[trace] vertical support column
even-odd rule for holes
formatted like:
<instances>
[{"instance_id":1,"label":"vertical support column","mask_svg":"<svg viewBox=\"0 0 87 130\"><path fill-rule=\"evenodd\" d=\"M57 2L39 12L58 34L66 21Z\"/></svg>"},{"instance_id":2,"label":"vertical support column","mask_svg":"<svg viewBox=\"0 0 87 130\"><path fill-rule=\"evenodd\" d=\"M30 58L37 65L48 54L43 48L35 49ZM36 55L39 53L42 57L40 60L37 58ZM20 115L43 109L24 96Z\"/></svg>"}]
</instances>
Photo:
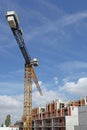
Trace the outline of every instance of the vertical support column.
<instances>
[{"instance_id":1,"label":"vertical support column","mask_svg":"<svg viewBox=\"0 0 87 130\"><path fill-rule=\"evenodd\" d=\"M60 104L60 116L62 116L62 110L63 112L62 105L62 104Z\"/></svg>"},{"instance_id":2,"label":"vertical support column","mask_svg":"<svg viewBox=\"0 0 87 130\"><path fill-rule=\"evenodd\" d=\"M52 123L51 121L52 125L52 130L54 129L54 118L52 118Z\"/></svg>"},{"instance_id":3,"label":"vertical support column","mask_svg":"<svg viewBox=\"0 0 87 130\"><path fill-rule=\"evenodd\" d=\"M25 64L25 76L24 91L24 103L23 118L23 130L32 130L32 77L31 66L29 64Z\"/></svg>"}]
</instances>

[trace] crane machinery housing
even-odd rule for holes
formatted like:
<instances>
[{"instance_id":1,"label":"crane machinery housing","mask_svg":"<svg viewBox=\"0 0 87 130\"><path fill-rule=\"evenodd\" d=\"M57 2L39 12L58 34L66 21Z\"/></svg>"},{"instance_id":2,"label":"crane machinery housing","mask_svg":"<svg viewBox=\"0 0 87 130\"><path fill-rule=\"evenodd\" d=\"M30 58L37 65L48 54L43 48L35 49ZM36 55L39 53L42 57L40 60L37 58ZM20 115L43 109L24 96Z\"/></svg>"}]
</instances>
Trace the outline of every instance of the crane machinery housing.
<instances>
[{"instance_id":1,"label":"crane machinery housing","mask_svg":"<svg viewBox=\"0 0 87 130\"><path fill-rule=\"evenodd\" d=\"M29 54L25 45L25 44L22 31L19 24L19 20L17 15L15 11L8 11L6 14L6 18L12 31L15 38L17 42L23 56L25 61L25 74L24 78L25 76L24 85L24 98L23 113L22 119L23 123L23 130L32 130L32 77L36 85L38 90L40 93L40 95L44 95L42 93L42 91L38 82L38 80L34 70L34 66L38 66L38 62L36 58L32 60L31 59L30 55Z\"/></svg>"}]
</instances>

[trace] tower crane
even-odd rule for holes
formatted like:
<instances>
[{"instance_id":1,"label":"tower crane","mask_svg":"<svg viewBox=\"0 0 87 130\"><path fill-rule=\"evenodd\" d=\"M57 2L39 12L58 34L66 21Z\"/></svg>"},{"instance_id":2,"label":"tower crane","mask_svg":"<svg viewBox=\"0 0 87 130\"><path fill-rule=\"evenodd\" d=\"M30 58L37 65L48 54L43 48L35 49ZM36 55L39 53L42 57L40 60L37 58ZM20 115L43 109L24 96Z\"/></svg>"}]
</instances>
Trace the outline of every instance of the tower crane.
<instances>
[{"instance_id":1,"label":"tower crane","mask_svg":"<svg viewBox=\"0 0 87 130\"><path fill-rule=\"evenodd\" d=\"M25 61L25 74L24 79L25 77L24 84L24 98L23 113L22 119L23 123L23 130L32 130L32 79L33 79L35 83L40 94L40 95L44 95L42 93L42 91L38 82L38 80L34 70L34 66L38 66L38 62L36 58L32 60L29 54L25 45L25 44L22 31L19 25L19 20L17 15L15 11L8 11L6 14L6 18L12 31L15 38L20 49Z\"/></svg>"}]
</instances>

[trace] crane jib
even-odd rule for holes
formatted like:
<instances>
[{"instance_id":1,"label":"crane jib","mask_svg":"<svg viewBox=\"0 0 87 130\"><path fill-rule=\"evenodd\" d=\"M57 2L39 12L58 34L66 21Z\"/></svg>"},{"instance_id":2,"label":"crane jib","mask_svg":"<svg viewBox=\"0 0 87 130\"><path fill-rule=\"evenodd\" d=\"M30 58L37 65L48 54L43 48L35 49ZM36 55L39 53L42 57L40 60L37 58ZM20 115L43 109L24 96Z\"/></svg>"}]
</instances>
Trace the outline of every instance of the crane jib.
<instances>
[{"instance_id":1,"label":"crane jib","mask_svg":"<svg viewBox=\"0 0 87 130\"><path fill-rule=\"evenodd\" d=\"M31 64L31 58L29 54L25 45L24 40L20 31L21 30L19 30L12 28L12 31L18 44L24 58L26 63Z\"/></svg>"}]
</instances>

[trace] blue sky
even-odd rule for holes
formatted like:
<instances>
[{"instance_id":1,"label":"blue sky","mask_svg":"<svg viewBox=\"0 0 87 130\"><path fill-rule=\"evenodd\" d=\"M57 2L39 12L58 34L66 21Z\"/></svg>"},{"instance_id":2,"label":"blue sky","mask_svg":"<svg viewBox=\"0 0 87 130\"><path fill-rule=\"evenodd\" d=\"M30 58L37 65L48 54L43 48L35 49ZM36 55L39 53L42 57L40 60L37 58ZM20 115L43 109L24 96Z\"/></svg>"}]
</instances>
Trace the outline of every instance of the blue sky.
<instances>
[{"instance_id":1,"label":"blue sky","mask_svg":"<svg viewBox=\"0 0 87 130\"><path fill-rule=\"evenodd\" d=\"M13 35L6 20L5 15L7 11L14 10L18 14L20 25L23 30L23 36L28 50L32 58L37 57L39 62L39 67L35 68L36 73L44 95L41 98L36 89L35 84L33 84L33 107L38 106L43 106L49 101L57 99L64 100L74 100L83 97L87 95L86 88L87 90L87 57L86 59L87 53L87 0L72 0L74 1L66 0L68 1L62 0L30 0L24 1L18 0L12 1L14 0L2 0L0 3L0 110L0 123L3 123L5 117L9 112L12 116L12 121L19 120L22 115L23 100L24 80L24 60L20 51Z\"/></svg>"}]
</instances>

